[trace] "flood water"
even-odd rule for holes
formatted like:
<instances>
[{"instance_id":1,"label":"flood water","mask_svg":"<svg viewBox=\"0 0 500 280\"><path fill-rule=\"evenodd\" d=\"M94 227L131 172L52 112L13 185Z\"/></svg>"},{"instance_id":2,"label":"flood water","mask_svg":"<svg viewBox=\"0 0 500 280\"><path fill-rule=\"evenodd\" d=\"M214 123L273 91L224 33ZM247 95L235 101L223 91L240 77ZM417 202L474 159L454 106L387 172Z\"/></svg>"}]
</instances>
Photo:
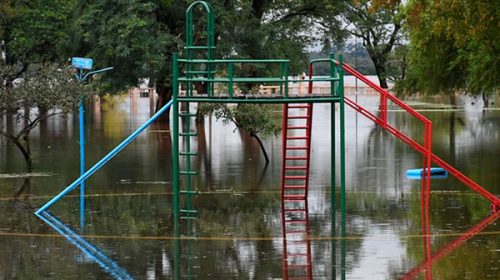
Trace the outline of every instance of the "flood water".
<instances>
[{"instance_id":1,"label":"flood water","mask_svg":"<svg viewBox=\"0 0 500 280\"><path fill-rule=\"evenodd\" d=\"M73 233L68 238L32 213L76 179L79 172L78 120L55 117L42 124L32 135L35 173L28 177L24 172L24 160L15 147L0 138L0 279L282 279L290 275L290 268L284 269L282 221L280 196L281 136L264 138L264 143L272 161L266 166L256 141L234 127L208 117L198 129L199 137L196 145L199 151L196 166L200 173L195 184L200 193L193 200L193 205L199 212L199 219L181 220L179 232L174 234L172 210L171 137L165 125L156 124L145 132L87 181L85 227L79 227L79 198L77 189L50 208L50 212L60 223L56 227ZM344 224L339 212L332 216L331 171L330 104L314 106L311 173L308 207L308 236L297 241L296 254L310 251L311 279L500 279L500 223L490 215L490 203L453 178L432 181L428 224L423 224L420 197L420 182L406 179L406 169L422 167L422 158L419 154L351 109L346 108L346 215ZM433 151L465 174L497 196L500 192L500 109L482 111L480 101L458 97L458 106L452 107L439 100L408 101L434 122ZM150 116L148 99L120 97L87 107L87 167L95 163ZM419 141L423 140L422 125L396 108L390 107L389 121ZM365 96L358 101L372 110L377 110L377 98ZM335 195L339 209L339 192L337 183ZM12 126L13 122L3 119L1 124ZM276 119L282 118L277 106Z\"/></svg>"}]
</instances>

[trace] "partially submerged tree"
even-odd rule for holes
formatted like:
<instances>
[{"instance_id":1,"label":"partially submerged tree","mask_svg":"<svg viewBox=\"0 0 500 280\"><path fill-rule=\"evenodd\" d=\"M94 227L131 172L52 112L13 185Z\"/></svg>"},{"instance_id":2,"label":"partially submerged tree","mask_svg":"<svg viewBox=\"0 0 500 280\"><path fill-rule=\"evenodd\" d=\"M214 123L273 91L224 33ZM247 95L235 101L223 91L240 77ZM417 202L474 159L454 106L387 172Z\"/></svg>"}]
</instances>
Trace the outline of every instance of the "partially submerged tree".
<instances>
[{"instance_id":1,"label":"partially submerged tree","mask_svg":"<svg viewBox=\"0 0 500 280\"><path fill-rule=\"evenodd\" d=\"M228 124L230 122L234 123L237 127L245 130L253 138L257 140L265 159L267 165L270 161L264 145L260 137L263 136L277 135L281 130L281 124L272 116L272 112L269 105L255 104L239 104L239 106L231 107L220 104L212 104L203 106L204 114L213 113L216 118L223 120L224 124Z\"/></svg>"},{"instance_id":2,"label":"partially submerged tree","mask_svg":"<svg viewBox=\"0 0 500 280\"><path fill-rule=\"evenodd\" d=\"M26 168L28 172L33 171L33 162L29 136L32 130L36 128L40 122L54 115L66 114L76 109L82 97L84 90L74 77L72 73L66 69L62 70L55 65L36 65L35 69L31 69L25 72L21 79L14 80L13 86L7 86L7 81L11 80L13 76L20 71L14 67L0 63L0 116L7 115L13 115L17 123L13 130L4 127L0 127L0 136L4 137L18 148L22 154L26 164Z\"/></svg>"}]
</instances>

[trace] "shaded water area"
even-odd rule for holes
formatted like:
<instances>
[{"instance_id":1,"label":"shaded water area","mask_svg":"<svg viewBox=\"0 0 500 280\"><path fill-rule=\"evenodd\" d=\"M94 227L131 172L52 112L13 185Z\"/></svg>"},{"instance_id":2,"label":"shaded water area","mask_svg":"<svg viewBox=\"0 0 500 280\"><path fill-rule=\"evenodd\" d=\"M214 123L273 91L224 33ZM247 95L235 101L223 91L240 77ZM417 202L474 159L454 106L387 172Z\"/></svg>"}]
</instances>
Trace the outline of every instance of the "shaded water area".
<instances>
[{"instance_id":1,"label":"shaded water area","mask_svg":"<svg viewBox=\"0 0 500 280\"><path fill-rule=\"evenodd\" d=\"M74 191L50 209L56 228L75 232L68 239L32 213L79 176L78 123L74 118L53 118L44 123L33 133L32 142L36 173L26 178L23 159L14 146L0 139L0 279L283 279L283 242L280 194L281 140L279 136L267 138L264 142L272 162L266 167L257 142L233 126L208 118L203 125L197 125L199 154L196 164L200 174L195 184L201 193L192 201L199 214L199 219L182 221L178 238L173 235L171 137L166 125L155 124L87 181L87 207L85 228L79 229L79 191ZM308 218L309 232L304 244L311 252L312 279L431 279L500 279L500 225L495 216L489 216L489 203L453 178L433 181L429 213L430 224L421 224L420 181L407 180L406 169L421 167L422 159L419 154L350 109L346 109L346 140L347 166L345 236L341 236L341 214L331 215L330 104L315 105L314 114ZM469 98L459 98L457 107L451 107L438 100L409 102L434 122L433 146L434 152L494 194L500 194L500 110L481 111L480 104ZM131 99L123 97L88 106L87 147L87 167L96 162L150 116L148 98ZM421 125L396 108L389 112L389 121L418 140L423 138ZM364 96L358 101L375 111L378 105L377 98ZM281 114L277 105L276 116L279 122ZM1 125L13 125L4 118ZM338 209L339 189L335 193ZM296 247L298 254L305 248Z\"/></svg>"}]
</instances>

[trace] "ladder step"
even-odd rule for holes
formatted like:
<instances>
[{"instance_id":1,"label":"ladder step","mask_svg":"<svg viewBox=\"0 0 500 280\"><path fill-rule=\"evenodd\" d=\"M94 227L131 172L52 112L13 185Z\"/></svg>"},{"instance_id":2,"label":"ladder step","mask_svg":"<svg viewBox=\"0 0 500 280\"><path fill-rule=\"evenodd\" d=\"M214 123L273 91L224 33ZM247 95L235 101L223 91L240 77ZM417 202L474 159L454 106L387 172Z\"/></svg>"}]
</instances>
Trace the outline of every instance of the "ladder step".
<instances>
[{"instance_id":1,"label":"ladder step","mask_svg":"<svg viewBox=\"0 0 500 280\"><path fill-rule=\"evenodd\" d=\"M191 210L183 209L178 210L180 211L180 213L196 214L198 214L198 211L196 210Z\"/></svg>"},{"instance_id":2,"label":"ladder step","mask_svg":"<svg viewBox=\"0 0 500 280\"><path fill-rule=\"evenodd\" d=\"M181 216L179 217L180 219L189 220L198 219L198 217L196 216Z\"/></svg>"},{"instance_id":3,"label":"ladder step","mask_svg":"<svg viewBox=\"0 0 500 280\"><path fill-rule=\"evenodd\" d=\"M187 137L192 136L197 136L197 133L193 132L188 132L186 133L179 133L179 136L189 136Z\"/></svg>"},{"instance_id":4,"label":"ladder step","mask_svg":"<svg viewBox=\"0 0 500 280\"><path fill-rule=\"evenodd\" d=\"M179 174L182 175L198 175L198 172L194 171L180 171Z\"/></svg>"},{"instance_id":5,"label":"ladder step","mask_svg":"<svg viewBox=\"0 0 500 280\"><path fill-rule=\"evenodd\" d=\"M303 180L307 179L307 176L299 175L287 175L289 176L284 176L285 181L286 179L293 180Z\"/></svg>"},{"instance_id":6,"label":"ladder step","mask_svg":"<svg viewBox=\"0 0 500 280\"><path fill-rule=\"evenodd\" d=\"M297 129L306 129L310 127L307 126L289 126L286 128L290 130Z\"/></svg>"},{"instance_id":7,"label":"ladder step","mask_svg":"<svg viewBox=\"0 0 500 280\"><path fill-rule=\"evenodd\" d=\"M308 220L302 219L298 220L285 220L286 223L304 223Z\"/></svg>"},{"instance_id":8,"label":"ladder step","mask_svg":"<svg viewBox=\"0 0 500 280\"><path fill-rule=\"evenodd\" d=\"M179 154L182 156L198 156L198 153L188 152L180 152Z\"/></svg>"},{"instance_id":9,"label":"ladder step","mask_svg":"<svg viewBox=\"0 0 500 280\"><path fill-rule=\"evenodd\" d=\"M185 70L187 71L182 71L186 74L215 74L216 72L217 71L211 70L212 71L204 70Z\"/></svg>"},{"instance_id":10,"label":"ladder step","mask_svg":"<svg viewBox=\"0 0 500 280\"><path fill-rule=\"evenodd\" d=\"M180 116L195 117L196 115L196 113L184 112L180 112L179 114Z\"/></svg>"},{"instance_id":11,"label":"ladder step","mask_svg":"<svg viewBox=\"0 0 500 280\"><path fill-rule=\"evenodd\" d=\"M308 254L306 253L289 253L286 255L291 256L308 256Z\"/></svg>"},{"instance_id":12,"label":"ladder step","mask_svg":"<svg viewBox=\"0 0 500 280\"><path fill-rule=\"evenodd\" d=\"M305 170L308 168L305 166L285 166L285 170Z\"/></svg>"},{"instance_id":13,"label":"ladder step","mask_svg":"<svg viewBox=\"0 0 500 280\"><path fill-rule=\"evenodd\" d=\"M289 156L284 158L286 159L284 160L307 160L308 158L304 156Z\"/></svg>"},{"instance_id":14,"label":"ladder step","mask_svg":"<svg viewBox=\"0 0 500 280\"><path fill-rule=\"evenodd\" d=\"M199 193L199 191L182 191L184 190L180 191L180 194L191 194L198 195Z\"/></svg>"},{"instance_id":15,"label":"ladder step","mask_svg":"<svg viewBox=\"0 0 500 280\"><path fill-rule=\"evenodd\" d=\"M289 209L284 209L285 212L305 212L306 210L307 209L299 208L291 208Z\"/></svg>"},{"instance_id":16,"label":"ladder step","mask_svg":"<svg viewBox=\"0 0 500 280\"><path fill-rule=\"evenodd\" d=\"M307 267L311 265L307 264L288 264L289 267L298 268Z\"/></svg>"},{"instance_id":17,"label":"ladder step","mask_svg":"<svg viewBox=\"0 0 500 280\"><path fill-rule=\"evenodd\" d=\"M200 50L212 49L215 49L215 46L186 46L183 48L187 49Z\"/></svg>"},{"instance_id":18,"label":"ladder step","mask_svg":"<svg viewBox=\"0 0 500 280\"><path fill-rule=\"evenodd\" d=\"M312 106L308 104L309 105L290 105L287 107L291 109L302 108L309 108Z\"/></svg>"},{"instance_id":19,"label":"ladder step","mask_svg":"<svg viewBox=\"0 0 500 280\"><path fill-rule=\"evenodd\" d=\"M305 140L309 138L306 136L287 136L286 139L289 140Z\"/></svg>"},{"instance_id":20,"label":"ladder step","mask_svg":"<svg viewBox=\"0 0 500 280\"><path fill-rule=\"evenodd\" d=\"M284 200L305 200L305 195L284 195Z\"/></svg>"},{"instance_id":21,"label":"ladder step","mask_svg":"<svg viewBox=\"0 0 500 280\"><path fill-rule=\"evenodd\" d=\"M286 147L286 150L307 150L307 147L303 146L294 146L290 147Z\"/></svg>"},{"instance_id":22,"label":"ladder step","mask_svg":"<svg viewBox=\"0 0 500 280\"><path fill-rule=\"evenodd\" d=\"M287 229L286 234L303 234L308 232L306 230L298 231L300 230L296 230L290 231L292 230L288 230Z\"/></svg>"},{"instance_id":23,"label":"ladder step","mask_svg":"<svg viewBox=\"0 0 500 280\"><path fill-rule=\"evenodd\" d=\"M288 119L306 119L310 116L288 116Z\"/></svg>"},{"instance_id":24,"label":"ladder step","mask_svg":"<svg viewBox=\"0 0 500 280\"><path fill-rule=\"evenodd\" d=\"M284 188L287 189L304 189L307 187L304 185L285 185Z\"/></svg>"}]
</instances>

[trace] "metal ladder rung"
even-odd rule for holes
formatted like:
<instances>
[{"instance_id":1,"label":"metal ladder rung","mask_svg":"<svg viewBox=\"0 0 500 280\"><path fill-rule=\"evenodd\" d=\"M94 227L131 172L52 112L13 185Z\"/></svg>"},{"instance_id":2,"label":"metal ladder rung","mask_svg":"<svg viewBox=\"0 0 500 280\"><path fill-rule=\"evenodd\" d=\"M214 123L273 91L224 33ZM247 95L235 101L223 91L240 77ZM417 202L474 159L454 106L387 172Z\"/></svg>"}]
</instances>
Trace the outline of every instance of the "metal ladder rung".
<instances>
[{"instance_id":1,"label":"metal ladder rung","mask_svg":"<svg viewBox=\"0 0 500 280\"><path fill-rule=\"evenodd\" d=\"M306 136L288 136L287 135L286 140L306 140L309 138Z\"/></svg>"},{"instance_id":2,"label":"metal ladder rung","mask_svg":"<svg viewBox=\"0 0 500 280\"><path fill-rule=\"evenodd\" d=\"M181 190L180 193L181 194L195 194L195 195L199 194L199 191L198 190L194 191Z\"/></svg>"},{"instance_id":3,"label":"metal ladder rung","mask_svg":"<svg viewBox=\"0 0 500 280\"><path fill-rule=\"evenodd\" d=\"M307 147L303 146L295 146L291 147L286 147L286 150L307 150Z\"/></svg>"},{"instance_id":4,"label":"metal ladder rung","mask_svg":"<svg viewBox=\"0 0 500 280\"><path fill-rule=\"evenodd\" d=\"M289 105L288 108L291 109L296 109L305 108L309 108L312 106L310 105Z\"/></svg>"},{"instance_id":5,"label":"metal ladder rung","mask_svg":"<svg viewBox=\"0 0 500 280\"><path fill-rule=\"evenodd\" d=\"M284 200L291 201L304 200L306 199L305 195L284 195Z\"/></svg>"},{"instance_id":6,"label":"metal ladder rung","mask_svg":"<svg viewBox=\"0 0 500 280\"><path fill-rule=\"evenodd\" d=\"M284 179L287 180L303 180L307 179L307 176L303 175L288 175L284 176Z\"/></svg>"},{"instance_id":7,"label":"metal ladder rung","mask_svg":"<svg viewBox=\"0 0 500 280\"><path fill-rule=\"evenodd\" d=\"M180 152L179 154L182 156L198 156L198 153L186 152Z\"/></svg>"},{"instance_id":8,"label":"metal ladder rung","mask_svg":"<svg viewBox=\"0 0 500 280\"><path fill-rule=\"evenodd\" d=\"M287 166L286 165L285 170L305 170L308 168L305 166Z\"/></svg>"},{"instance_id":9,"label":"metal ladder rung","mask_svg":"<svg viewBox=\"0 0 500 280\"><path fill-rule=\"evenodd\" d=\"M180 211L179 209L180 213L187 213L194 214L198 214L198 211L196 210L180 209Z\"/></svg>"},{"instance_id":10,"label":"metal ladder rung","mask_svg":"<svg viewBox=\"0 0 500 280\"><path fill-rule=\"evenodd\" d=\"M197 45L199 46L186 46L183 48L190 50L202 50L215 49L215 46L201 46Z\"/></svg>"},{"instance_id":11,"label":"metal ladder rung","mask_svg":"<svg viewBox=\"0 0 500 280\"><path fill-rule=\"evenodd\" d=\"M190 219L198 219L198 217L196 216L181 216L178 218L187 220Z\"/></svg>"},{"instance_id":12,"label":"metal ladder rung","mask_svg":"<svg viewBox=\"0 0 500 280\"><path fill-rule=\"evenodd\" d=\"M284 188L291 189L304 189L307 187L304 185L285 185Z\"/></svg>"},{"instance_id":13,"label":"metal ladder rung","mask_svg":"<svg viewBox=\"0 0 500 280\"><path fill-rule=\"evenodd\" d=\"M194 171L180 171L179 174L182 175L198 175L198 172Z\"/></svg>"},{"instance_id":14,"label":"metal ladder rung","mask_svg":"<svg viewBox=\"0 0 500 280\"><path fill-rule=\"evenodd\" d=\"M306 129L309 127L307 126L289 126L286 128L290 130L299 129Z\"/></svg>"},{"instance_id":15,"label":"metal ladder rung","mask_svg":"<svg viewBox=\"0 0 500 280\"><path fill-rule=\"evenodd\" d=\"M307 160L308 158L304 156L289 156L284 158L286 159L284 160Z\"/></svg>"},{"instance_id":16,"label":"metal ladder rung","mask_svg":"<svg viewBox=\"0 0 500 280\"><path fill-rule=\"evenodd\" d=\"M189 136L187 137L192 136L197 136L197 133L195 132L188 132L186 133L179 133L179 136Z\"/></svg>"},{"instance_id":17,"label":"metal ladder rung","mask_svg":"<svg viewBox=\"0 0 500 280\"><path fill-rule=\"evenodd\" d=\"M191 117L195 117L197 116L196 113L185 112L180 112L179 115L180 116L186 117L185 116Z\"/></svg>"}]
</instances>

